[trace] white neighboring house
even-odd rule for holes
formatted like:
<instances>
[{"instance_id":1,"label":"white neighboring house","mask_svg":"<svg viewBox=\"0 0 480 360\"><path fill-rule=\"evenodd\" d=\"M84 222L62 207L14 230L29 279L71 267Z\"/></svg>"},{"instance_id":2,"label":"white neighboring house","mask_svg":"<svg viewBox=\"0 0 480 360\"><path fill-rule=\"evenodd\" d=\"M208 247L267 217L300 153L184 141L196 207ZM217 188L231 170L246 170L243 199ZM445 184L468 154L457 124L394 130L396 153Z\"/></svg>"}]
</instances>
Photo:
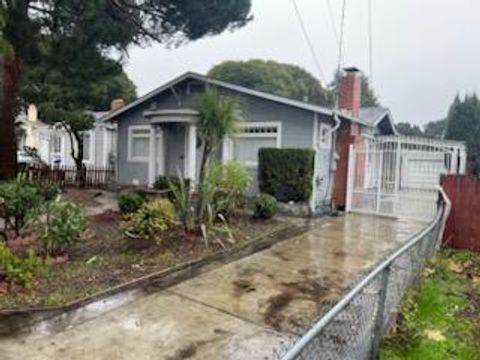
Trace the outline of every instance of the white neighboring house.
<instances>
[{"instance_id":1,"label":"white neighboring house","mask_svg":"<svg viewBox=\"0 0 480 360\"><path fill-rule=\"evenodd\" d=\"M69 135L62 127L58 126L47 125L39 120L37 110L35 105L30 105L26 116L20 117L25 133L18 146L19 150L25 147L36 148L40 157L45 163L52 165L69 166L76 166L71 155L71 141ZM84 133L83 137L84 145L84 164L88 166L114 166L116 161L116 136L117 131L115 125L103 122L101 118L109 112L105 111L103 112L93 112L96 121L93 129Z\"/></svg>"}]
</instances>

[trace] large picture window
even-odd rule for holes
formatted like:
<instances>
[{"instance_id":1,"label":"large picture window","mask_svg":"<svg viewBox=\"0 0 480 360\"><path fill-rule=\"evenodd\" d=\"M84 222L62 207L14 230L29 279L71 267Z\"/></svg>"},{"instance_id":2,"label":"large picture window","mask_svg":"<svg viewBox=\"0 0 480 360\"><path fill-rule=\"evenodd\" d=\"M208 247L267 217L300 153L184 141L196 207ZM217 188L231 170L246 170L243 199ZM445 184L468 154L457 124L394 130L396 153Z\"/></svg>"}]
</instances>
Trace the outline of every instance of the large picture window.
<instances>
[{"instance_id":1,"label":"large picture window","mask_svg":"<svg viewBox=\"0 0 480 360\"><path fill-rule=\"evenodd\" d=\"M273 122L271 123L249 123L237 134L232 138L232 151L233 159L248 167L254 167L258 166L258 151L262 148L279 148L281 145L281 123L277 122Z\"/></svg>"},{"instance_id":2,"label":"large picture window","mask_svg":"<svg viewBox=\"0 0 480 360\"><path fill-rule=\"evenodd\" d=\"M128 157L129 161L142 162L148 162L149 158L150 134L150 126L133 126L129 128L128 143Z\"/></svg>"}]
</instances>

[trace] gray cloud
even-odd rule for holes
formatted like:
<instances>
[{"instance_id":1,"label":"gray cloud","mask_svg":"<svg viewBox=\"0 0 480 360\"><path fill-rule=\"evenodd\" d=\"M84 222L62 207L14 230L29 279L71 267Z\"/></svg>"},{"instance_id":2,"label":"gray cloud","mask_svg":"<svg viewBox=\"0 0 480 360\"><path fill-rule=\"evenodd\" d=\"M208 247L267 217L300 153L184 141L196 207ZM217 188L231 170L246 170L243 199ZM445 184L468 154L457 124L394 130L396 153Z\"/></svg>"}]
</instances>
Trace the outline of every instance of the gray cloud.
<instances>
[{"instance_id":1,"label":"gray cloud","mask_svg":"<svg viewBox=\"0 0 480 360\"><path fill-rule=\"evenodd\" d=\"M478 37L480 33L480 2L473 0L405 0L397 1L373 0L374 28L373 85L383 104L390 106L397 121L408 121L420 124L443 117L456 93L478 91L480 84L480 50ZM297 64L319 76L302 34L293 9L292 0L253 0L254 21L245 28L238 31L199 41L177 49L169 50L157 45L146 49L136 48L131 49L127 67L128 74L137 85L141 95L185 71L207 72L210 67L224 60L262 58ZM297 0L323 69L323 82L330 82L336 67L337 48L325 0ZM348 6L346 18L344 64L357 66L365 70L369 69L368 42L368 0L347 1ZM339 23L341 0L331 0L336 22Z\"/></svg>"}]
</instances>

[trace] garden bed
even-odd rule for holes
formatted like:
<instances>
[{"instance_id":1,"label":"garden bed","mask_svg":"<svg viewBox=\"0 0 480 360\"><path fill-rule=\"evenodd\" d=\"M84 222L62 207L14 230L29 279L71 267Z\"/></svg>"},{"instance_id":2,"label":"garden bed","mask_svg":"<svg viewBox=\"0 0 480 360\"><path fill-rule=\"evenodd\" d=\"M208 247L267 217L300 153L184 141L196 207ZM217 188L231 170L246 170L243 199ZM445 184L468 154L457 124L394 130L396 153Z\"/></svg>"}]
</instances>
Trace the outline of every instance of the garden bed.
<instances>
[{"instance_id":1,"label":"garden bed","mask_svg":"<svg viewBox=\"0 0 480 360\"><path fill-rule=\"evenodd\" d=\"M83 240L70 249L68 261L48 266L46 270L38 275L30 289L16 288L7 292L5 286L0 288L0 312L7 310L59 306L69 304L109 290L145 277L179 265L207 258L213 254L226 253L242 246L291 227L291 225L275 220L256 220L245 214L239 214L232 219L230 226L233 237L225 233L210 237L208 247L202 236L186 234L182 226L177 226L161 235L161 244L129 239L122 235L120 227L121 218L119 214L110 211L96 216L91 216L89 228ZM281 236L275 241L281 240ZM221 241L216 241L216 237Z\"/></svg>"}]
</instances>

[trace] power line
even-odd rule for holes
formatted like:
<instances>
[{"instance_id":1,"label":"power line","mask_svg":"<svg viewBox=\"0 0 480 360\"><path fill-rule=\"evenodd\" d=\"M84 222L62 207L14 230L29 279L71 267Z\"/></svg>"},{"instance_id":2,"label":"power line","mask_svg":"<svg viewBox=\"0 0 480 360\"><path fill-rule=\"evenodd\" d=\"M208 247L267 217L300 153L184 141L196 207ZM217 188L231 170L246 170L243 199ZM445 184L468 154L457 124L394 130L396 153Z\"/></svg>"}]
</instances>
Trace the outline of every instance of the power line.
<instances>
[{"instance_id":1,"label":"power line","mask_svg":"<svg viewBox=\"0 0 480 360\"><path fill-rule=\"evenodd\" d=\"M295 13L298 20L305 40L307 44L315 63L318 72L321 79L321 80L325 80L324 72L323 72L321 64L319 60L315 51L314 47L307 30L303 19L297 4L296 0L292 0L294 7Z\"/></svg>"},{"instance_id":2,"label":"power line","mask_svg":"<svg viewBox=\"0 0 480 360\"><path fill-rule=\"evenodd\" d=\"M327 7L330 21L331 26L337 46L339 46L340 41L339 38L337 26L335 20L335 16L334 18L333 11L331 1L332 0L326 0Z\"/></svg>"},{"instance_id":3,"label":"power line","mask_svg":"<svg viewBox=\"0 0 480 360\"><path fill-rule=\"evenodd\" d=\"M373 8L373 2L372 0L368 0L368 30L369 52L369 80L372 85L373 82Z\"/></svg>"},{"instance_id":4,"label":"power line","mask_svg":"<svg viewBox=\"0 0 480 360\"><path fill-rule=\"evenodd\" d=\"M346 4L346 0L343 0L340 27L340 33L338 51L338 62L336 78L337 76L337 81L336 88L337 86L335 105L336 110L338 110L339 106L340 90L339 81L340 83L340 74L342 66L343 54L344 31L345 26Z\"/></svg>"}]
</instances>

